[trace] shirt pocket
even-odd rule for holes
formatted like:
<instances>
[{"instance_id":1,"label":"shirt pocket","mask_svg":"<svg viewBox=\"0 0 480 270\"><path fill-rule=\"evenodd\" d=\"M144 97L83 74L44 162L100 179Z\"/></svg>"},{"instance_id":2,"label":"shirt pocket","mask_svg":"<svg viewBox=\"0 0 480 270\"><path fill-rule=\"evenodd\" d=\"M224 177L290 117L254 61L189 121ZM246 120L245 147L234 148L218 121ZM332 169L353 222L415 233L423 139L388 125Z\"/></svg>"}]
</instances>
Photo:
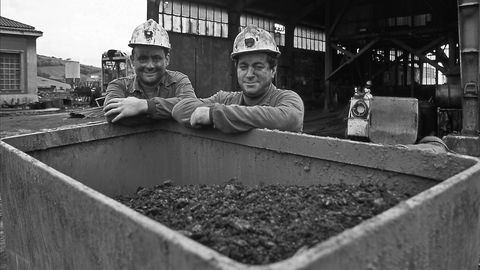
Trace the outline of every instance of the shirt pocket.
<instances>
[{"instance_id":1,"label":"shirt pocket","mask_svg":"<svg viewBox=\"0 0 480 270\"><path fill-rule=\"evenodd\" d=\"M163 85L159 87L159 94L158 96L162 98L170 98L175 97L174 85L176 84L172 84L168 86L163 86Z\"/></svg>"}]
</instances>

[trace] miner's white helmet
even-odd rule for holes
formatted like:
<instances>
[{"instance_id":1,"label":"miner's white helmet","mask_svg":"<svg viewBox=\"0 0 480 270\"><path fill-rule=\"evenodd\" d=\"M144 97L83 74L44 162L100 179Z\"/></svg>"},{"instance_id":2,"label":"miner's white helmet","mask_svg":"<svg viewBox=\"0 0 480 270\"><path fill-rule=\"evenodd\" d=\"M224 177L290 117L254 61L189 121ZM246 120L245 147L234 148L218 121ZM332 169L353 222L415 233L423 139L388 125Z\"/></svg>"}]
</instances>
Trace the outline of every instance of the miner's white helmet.
<instances>
[{"instance_id":1,"label":"miner's white helmet","mask_svg":"<svg viewBox=\"0 0 480 270\"><path fill-rule=\"evenodd\" d=\"M131 40L128 45L133 48L136 45L145 45L158 46L163 47L169 49L171 48L167 31L155 21L153 19L149 19L149 20L142 24L136 27L132 34Z\"/></svg>"},{"instance_id":2,"label":"miner's white helmet","mask_svg":"<svg viewBox=\"0 0 480 270\"><path fill-rule=\"evenodd\" d=\"M270 33L254 25L250 25L245 28L239 33L235 39L233 46L233 50L231 54L232 59L238 55L242 53L251 52L267 52L272 53L276 56L280 56L280 52L278 48L274 39Z\"/></svg>"}]
</instances>

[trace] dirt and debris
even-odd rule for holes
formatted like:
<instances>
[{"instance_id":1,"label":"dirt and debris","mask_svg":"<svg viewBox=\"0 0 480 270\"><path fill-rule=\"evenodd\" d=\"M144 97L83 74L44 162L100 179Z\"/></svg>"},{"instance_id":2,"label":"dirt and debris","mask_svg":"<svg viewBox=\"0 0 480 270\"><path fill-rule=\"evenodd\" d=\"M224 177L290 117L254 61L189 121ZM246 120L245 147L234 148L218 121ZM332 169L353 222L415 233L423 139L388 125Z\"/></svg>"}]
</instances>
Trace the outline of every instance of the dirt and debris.
<instances>
[{"instance_id":1,"label":"dirt and debris","mask_svg":"<svg viewBox=\"0 0 480 270\"><path fill-rule=\"evenodd\" d=\"M55 108L51 108L43 110L0 110L0 138L36 132L41 132L56 128L65 128L82 124L106 121L101 107L79 107L77 108L61 109ZM71 113L75 114L73 117Z\"/></svg>"},{"instance_id":2,"label":"dirt and debris","mask_svg":"<svg viewBox=\"0 0 480 270\"><path fill-rule=\"evenodd\" d=\"M170 180L150 188L139 187L135 194L116 196L117 200L139 212L239 262L256 265L272 263L283 260L349 228L392 207L411 195L399 194L387 188L383 185L362 183L357 185L335 184L306 186L284 185L268 185L246 186L238 182L230 181L221 185L189 185L183 186L175 185Z\"/></svg>"}]
</instances>

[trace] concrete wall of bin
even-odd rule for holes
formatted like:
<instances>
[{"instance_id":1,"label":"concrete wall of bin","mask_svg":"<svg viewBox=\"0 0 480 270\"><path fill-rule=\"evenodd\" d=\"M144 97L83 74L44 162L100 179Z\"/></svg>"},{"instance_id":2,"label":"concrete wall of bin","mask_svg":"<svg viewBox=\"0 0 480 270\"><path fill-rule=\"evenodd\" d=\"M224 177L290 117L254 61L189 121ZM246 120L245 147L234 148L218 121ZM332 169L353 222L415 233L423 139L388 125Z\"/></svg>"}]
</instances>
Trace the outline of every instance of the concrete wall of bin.
<instances>
[{"instance_id":1,"label":"concrete wall of bin","mask_svg":"<svg viewBox=\"0 0 480 270\"><path fill-rule=\"evenodd\" d=\"M480 248L480 200L480 164L478 159L450 154L433 154L429 152L284 132L259 130L237 135L226 135L210 130L190 130L170 122L159 125L131 128L99 124L6 138L0 142L0 186L3 205L7 252L11 269L367 269L476 269ZM133 192L137 187L158 184L169 178L178 184L197 183L218 183L234 178L249 184L263 183L282 183L307 185L315 183L372 181L385 183L400 190L420 193L385 212L282 262L263 266L247 266L234 261L128 208L108 197L116 194Z\"/></svg>"}]
</instances>

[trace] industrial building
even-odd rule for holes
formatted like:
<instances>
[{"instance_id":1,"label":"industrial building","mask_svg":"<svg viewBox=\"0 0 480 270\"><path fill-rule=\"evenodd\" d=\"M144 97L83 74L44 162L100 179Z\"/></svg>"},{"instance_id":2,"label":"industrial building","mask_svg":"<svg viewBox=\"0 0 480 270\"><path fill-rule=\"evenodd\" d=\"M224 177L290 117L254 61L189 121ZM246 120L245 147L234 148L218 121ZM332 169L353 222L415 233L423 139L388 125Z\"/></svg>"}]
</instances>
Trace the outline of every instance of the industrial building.
<instances>
[{"instance_id":1,"label":"industrial building","mask_svg":"<svg viewBox=\"0 0 480 270\"><path fill-rule=\"evenodd\" d=\"M35 29L34 27L0 16L0 33L1 37L0 46L0 105L9 104L9 105L33 103L38 101L37 90L37 64L36 39L42 36L42 32Z\"/></svg>"},{"instance_id":2,"label":"industrial building","mask_svg":"<svg viewBox=\"0 0 480 270\"><path fill-rule=\"evenodd\" d=\"M364 86L367 81L372 81L372 92L373 96L407 97L418 99L419 117L419 136L435 135L441 137L451 134L468 134L474 136L474 155L480 155L480 149L478 137L480 113L478 102L479 62L479 20L478 1L412 1L342 0L284 1L148 0L147 17L155 20L168 30L173 46L169 69L180 70L188 75L199 97L207 97L220 90L238 90L234 67L229 57L234 39L241 28L251 24L262 27L273 35L282 52L275 81L276 87L293 90L300 94L307 107L321 107L326 111L345 106L354 93L354 88ZM462 150L471 147L461 146Z\"/></svg>"}]
</instances>

